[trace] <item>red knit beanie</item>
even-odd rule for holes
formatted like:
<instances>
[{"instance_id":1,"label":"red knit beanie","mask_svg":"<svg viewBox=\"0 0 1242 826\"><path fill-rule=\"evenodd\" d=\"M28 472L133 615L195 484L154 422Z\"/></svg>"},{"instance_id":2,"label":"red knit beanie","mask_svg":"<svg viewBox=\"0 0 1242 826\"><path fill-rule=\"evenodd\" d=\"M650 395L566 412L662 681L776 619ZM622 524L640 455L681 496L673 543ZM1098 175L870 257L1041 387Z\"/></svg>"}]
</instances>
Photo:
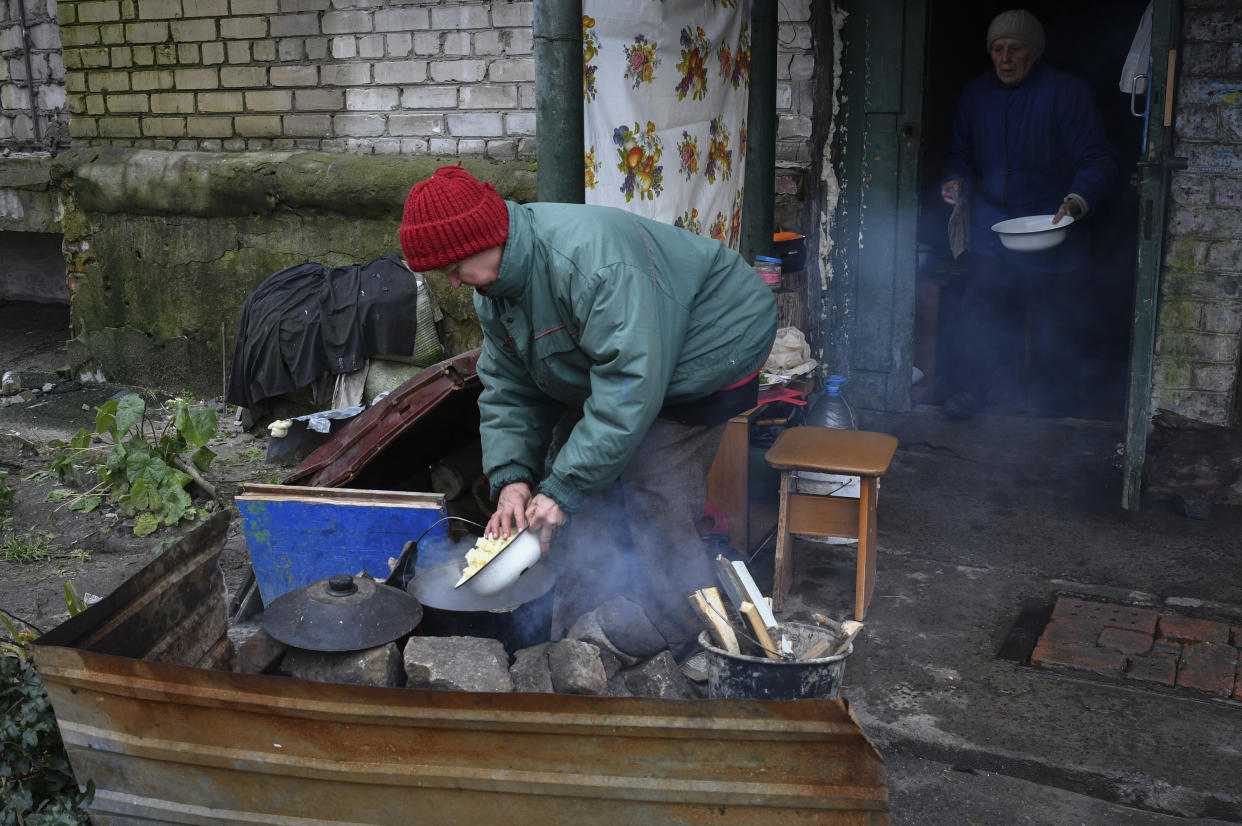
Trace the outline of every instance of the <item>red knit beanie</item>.
<instances>
[{"instance_id":1,"label":"red knit beanie","mask_svg":"<svg viewBox=\"0 0 1242 826\"><path fill-rule=\"evenodd\" d=\"M436 170L431 177L414 185L407 198L399 234L402 249L409 265L415 271L438 269L482 251L503 244L508 236L508 212L506 204L490 183L482 183L459 166L446 166Z\"/></svg>"}]
</instances>

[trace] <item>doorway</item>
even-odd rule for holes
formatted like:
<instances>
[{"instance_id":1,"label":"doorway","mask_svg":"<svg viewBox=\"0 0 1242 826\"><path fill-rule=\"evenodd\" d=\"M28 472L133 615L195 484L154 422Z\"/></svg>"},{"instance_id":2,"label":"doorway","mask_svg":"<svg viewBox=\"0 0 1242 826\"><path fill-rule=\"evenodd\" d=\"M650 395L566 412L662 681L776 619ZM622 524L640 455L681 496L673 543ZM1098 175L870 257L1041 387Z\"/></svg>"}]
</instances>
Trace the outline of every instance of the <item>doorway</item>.
<instances>
[{"instance_id":1,"label":"doorway","mask_svg":"<svg viewBox=\"0 0 1242 826\"><path fill-rule=\"evenodd\" d=\"M1130 113L1131 98L1119 90L1121 68L1147 3L1142 0L1111 0L1089 4L1051 0L1026 5L1045 26L1046 44L1043 60L1089 84L1104 121L1106 137L1118 154L1121 171L1106 199L1091 209L1092 246L1090 274L1071 301L1084 320L1073 340L1065 341L1067 370L1058 379L1058 399L1037 398L1028 379L1032 361L1041 355L1033 349L1029 325L1017 320L1000 339L989 343L1002 355L983 412L1008 415L1051 415L1120 422L1124 416L1132 309L1137 262L1138 197L1135 177L1145 124ZM1013 5L1005 2L928 0L921 150L919 169L918 261L913 362L923 379L914 388L914 401L942 405L953 388L946 377L952 367L951 337L966 321L960 309L968 253L955 261L949 249L947 226L951 208L940 199L939 190L950 142L958 95L966 81L993 68L984 45L990 19Z\"/></svg>"}]
</instances>

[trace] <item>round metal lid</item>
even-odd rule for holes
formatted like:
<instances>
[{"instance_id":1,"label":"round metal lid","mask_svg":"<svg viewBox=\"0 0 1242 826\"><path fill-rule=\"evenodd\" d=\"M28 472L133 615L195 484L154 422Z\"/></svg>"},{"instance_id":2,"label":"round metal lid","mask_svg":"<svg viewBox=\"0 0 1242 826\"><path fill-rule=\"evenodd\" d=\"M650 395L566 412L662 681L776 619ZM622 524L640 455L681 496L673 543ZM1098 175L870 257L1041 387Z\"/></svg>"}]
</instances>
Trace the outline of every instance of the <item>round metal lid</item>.
<instances>
[{"instance_id":1,"label":"round metal lid","mask_svg":"<svg viewBox=\"0 0 1242 826\"><path fill-rule=\"evenodd\" d=\"M263 613L263 628L274 638L288 645L313 651L336 652L367 649L395 640L413 630L422 619L423 609L419 601L403 590L378 583L366 577L355 578L349 575L335 575L285 594L273 601Z\"/></svg>"},{"instance_id":2,"label":"round metal lid","mask_svg":"<svg viewBox=\"0 0 1242 826\"><path fill-rule=\"evenodd\" d=\"M472 612L479 611L505 611L512 610L543 595L555 585L555 575L548 564L537 564L528 569L511 585L493 594L482 596L466 590L454 588L455 583L460 579L462 562L448 562L419 573L407 586L408 592L426 607L439 610Z\"/></svg>"}]
</instances>

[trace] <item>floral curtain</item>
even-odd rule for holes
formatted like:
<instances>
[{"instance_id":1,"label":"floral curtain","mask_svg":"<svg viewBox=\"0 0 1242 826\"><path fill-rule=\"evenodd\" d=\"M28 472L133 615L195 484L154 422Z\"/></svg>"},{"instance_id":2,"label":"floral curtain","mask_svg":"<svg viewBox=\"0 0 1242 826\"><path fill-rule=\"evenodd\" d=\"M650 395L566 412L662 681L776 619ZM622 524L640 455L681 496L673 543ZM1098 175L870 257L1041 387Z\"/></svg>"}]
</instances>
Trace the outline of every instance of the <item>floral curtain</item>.
<instances>
[{"instance_id":1,"label":"floral curtain","mask_svg":"<svg viewBox=\"0 0 1242 826\"><path fill-rule=\"evenodd\" d=\"M750 0L583 0L583 34L586 203L614 206L718 239L736 249L739 242L745 161L750 58Z\"/></svg>"}]
</instances>

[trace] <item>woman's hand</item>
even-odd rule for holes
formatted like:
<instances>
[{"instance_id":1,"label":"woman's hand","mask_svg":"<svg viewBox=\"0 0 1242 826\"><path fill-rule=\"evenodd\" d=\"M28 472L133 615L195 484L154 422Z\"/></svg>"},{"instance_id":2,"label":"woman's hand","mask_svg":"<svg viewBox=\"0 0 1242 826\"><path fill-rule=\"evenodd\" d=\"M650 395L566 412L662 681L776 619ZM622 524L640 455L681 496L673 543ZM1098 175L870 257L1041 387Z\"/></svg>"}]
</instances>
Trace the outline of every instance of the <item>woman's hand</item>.
<instances>
[{"instance_id":1,"label":"woman's hand","mask_svg":"<svg viewBox=\"0 0 1242 826\"><path fill-rule=\"evenodd\" d=\"M519 532L527 527L527 509L531 502L531 486L523 481L509 484L502 488L498 498L497 507L486 526L485 535L489 537L507 537Z\"/></svg>"},{"instance_id":2,"label":"woman's hand","mask_svg":"<svg viewBox=\"0 0 1242 826\"><path fill-rule=\"evenodd\" d=\"M1083 213L1082 205L1076 198L1076 196L1068 196L1062 203L1052 222L1055 226L1063 218L1068 216L1076 220L1082 217Z\"/></svg>"},{"instance_id":3,"label":"woman's hand","mask_svg":"<svg viewBox=\"0 0 1242 826\"><path fill-rule=\"evenodd\" d=\"M949 205L956 205L960 196L962 188L962 180L959 178L953 178L943 183L940 192L942 199Z\"/></svg>"},{"instance_id":4,"label":"woman's hand","mask_svg":"<svg viewBox=\"0 0 1242 826\"><path fill-rule=\"evenodd\" d=\"M538 494L529 500L525 515L531 529L537 531L540 539L542 553L547 554L550 546L551 535L555 529L565 524L567 517L556 502L548 496L542 494Z\"/></svg>"}]
</instances>

